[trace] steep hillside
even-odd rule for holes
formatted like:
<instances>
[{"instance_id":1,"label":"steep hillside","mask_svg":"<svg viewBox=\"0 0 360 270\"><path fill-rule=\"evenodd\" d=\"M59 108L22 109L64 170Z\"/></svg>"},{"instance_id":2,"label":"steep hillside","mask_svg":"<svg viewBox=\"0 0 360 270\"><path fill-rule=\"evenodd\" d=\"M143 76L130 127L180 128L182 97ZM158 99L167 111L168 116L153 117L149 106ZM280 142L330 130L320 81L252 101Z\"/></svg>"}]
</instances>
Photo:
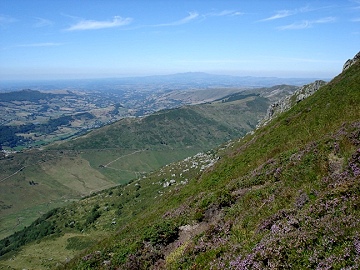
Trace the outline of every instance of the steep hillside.
<instances>
[{"instance_id":1,"label":"steep hillside","mask_svg":"<svg viewBox=\"0 0 360 270\"><path fill-rule=\"evenodd\" d=\"M28 225L42 214L56 207L67 204L72 200L78 199L91 193L139 178L144 174L157 169L167 164L210 149L229 140L243 135L254 128L260 118L265 114L269 100L256 93L235 97L231 102L225 102L219 101L211 103L168 110L164 110L150 116L141 118L128 118L94 131L78 139L41 149L34 149L18 153L8 153L0 158L0 239Z\"/></svg>"},{"instance_id":2,"label":"steep hillside","mask_svg":"<svg viewBox=\"0 0 360 270\"><path fill-rule=\"evenodd\" d=\"M340 269L360 269L360 211L359 207L360 199L360 65L358 61L312 95L252 134L212 151L169 165L134 182L99 193L63 208L56 209L39 219L28 228L1 241L1 265L17 269L27 268L42 269L58 267L65 269ZM10 253L17 247L22 247L20 251Z\"/></svg>"}]
</instances>

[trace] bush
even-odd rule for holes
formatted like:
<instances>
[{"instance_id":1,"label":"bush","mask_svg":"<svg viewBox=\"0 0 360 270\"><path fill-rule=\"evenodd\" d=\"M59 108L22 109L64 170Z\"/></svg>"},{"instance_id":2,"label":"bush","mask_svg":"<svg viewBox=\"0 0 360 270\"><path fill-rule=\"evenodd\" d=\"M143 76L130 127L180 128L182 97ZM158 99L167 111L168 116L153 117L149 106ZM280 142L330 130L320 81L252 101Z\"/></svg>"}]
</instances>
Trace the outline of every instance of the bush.
<instances>
[{"instance_id":1,"label":"bush","mask_svg":"<svg viewBox=\"0 0 360 270\"><path fill-rule=\"evenodd\" d=\"M158 244L167 245L167 244L173 242L176 238L177 240L179 229L174 225L176 224L171 223L168 221L164 221L164 222L157 224L154 225L147 229L144 235L145 235L144 240L149 242L154 245Z\"/></svg>"},{"instance_id":2,"label":"bush","mask_svg":"<svg viewBox=\"0 0 360 270\"><path fill-rule=\"evenodd\" d=\"M100 207L97 203L93 208L91 212L87 218L86 217L85 225L89 225L95 222L101 215L101 214L98 210Z\"/></svg>"}]
</instances>

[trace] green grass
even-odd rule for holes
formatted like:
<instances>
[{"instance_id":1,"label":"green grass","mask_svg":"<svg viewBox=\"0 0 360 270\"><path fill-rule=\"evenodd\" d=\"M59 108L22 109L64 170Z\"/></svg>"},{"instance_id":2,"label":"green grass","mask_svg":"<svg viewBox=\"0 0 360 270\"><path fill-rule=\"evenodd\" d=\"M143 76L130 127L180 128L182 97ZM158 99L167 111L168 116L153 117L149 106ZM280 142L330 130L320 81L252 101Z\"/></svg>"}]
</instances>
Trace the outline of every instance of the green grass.
<instances>
[{"instance_id":1,"label":"green grass","mask_svg":"<svg viewBox=\"0 0 360 270\"><path fill-rule=\"evenodd\" d=\"M42 204L38 203L35 205L29 205L28 208L21 209L20 211L12 212L3 217L0 218L0 238L5 238L5 237L14 233L30 225L33 221L35 217L35 219L50 211L51 209L64 206L69 204L69 200L60 200L56 201L53 201Z\"/></svg>"},{"instance_id":2,"label":"green grass","mask_svg":"<svg viewBox=\"0 0 360 270\"><path fill-rule=\"evenodd\" d=\"M78 238L80 232L86 236L94 235L91 239L82 239L77 247L74 240L70 240L74 258L68 264L58 258L64 269L150 269L156 264L167 269L212 269L236 268L245 263L249 267L295 269L326 267L337 269L344 267L358 268L360 264L358 245L360 211L358 205L360 198L359 190L360 162L359 144L360 140L360 95L358 87L360 83L360 64L358 63L334 79L311 97L303 101L262 128L240 140L235 140L207 153L167 165L159 170L148 173L141 179L97 193L42 217L39 221L28 228L30 235L46 224L53 226L39 243L45 246L51 241L58 248L64 241L64 236L71 234ZM106 146L110 141L109 134L118 134L118 127L107 128L107 141L96 140L96 133L88 135L92 140L79 139L77 146L72 141L71 148ZM143 148L136 148L136 143L127 138L127 152L113 152L107 156L105 149L101 155L100 162L110 161ZM161 113L159 128L163 127L179 116L192 120L187 111ZM12 254L20 265L27 265L25 259L34 243L30 238L21 252ZM20 233L0 242L3 251L6 245L19 243L28 236ZM140 159L152 160L148 151L137 152L141 158L132 161L133 171L140 169ZM148 124L143 121L144 127L137 125L131 127L137 135ZM151 135L144 141L149 144L158 134L162 140L160 131ZM174 147L185 145L187 140L181 138ZM205 120L193 119L198 125L206 124ZM94 167L99 165L93 157L89 164ZM166 131L167 135L174 134L169 140L175 139L175 131ZM192 228L188 232L182 229L185 224ZM2 260L3 266L10 265L10 261ZM198 143L208 137L197 138ZM218 104L207 104L217 109ZM117 169L122 165L113 162ZM83 150L83 159L88 154ZM154 123L151 117L148 123Z\"/></svg>"},{"instance_id":3,"label":"green grass","mask_svg":"<svg viewBox=\"0 0 360 270\"><path fill-rule=\"evenodd\" d=\"M14 223L14 218L9 217L9 221L6 220L8 215L13 215L29 208L59 200L64 196L64 200L69 198L78 199L83 196L114 185L126 183L133 179L141 178L143 174L156 170L165 165L209 149L232 138L240 136L252 128L266 109L267 103L257 96L252 96L245 99L237 100L223 104L218 102L165 111L140 119L125 119L114 124L94 131L80 138L48 147L41 151L35 149L14 154L8 157L0 159L0 179L6 179L0 183L0 212L3 220L2 224ZM254 110L246 104L258 99L263 102L262 106ZM13 231L1 225L2 237ZM25 224L29 223L40 215L34 213L33 217L27 216ZM29 185L33 181L38 185ZM13 176L20 168L24 168ZM19 196L24 199L18 201Z\"/></svg>"},{"instance_id":4,"label":"green grass","mask_svg":"<svg viewBox=\"0 0 360 270\"><path fill-rule=\"evenodd\" d=\"M67 241L66 249L73 250L82 250L89 247L94 244L94 242L91 238L84 236L73 236L75 237L68 238Z\"/></svg>"}]
</instances>

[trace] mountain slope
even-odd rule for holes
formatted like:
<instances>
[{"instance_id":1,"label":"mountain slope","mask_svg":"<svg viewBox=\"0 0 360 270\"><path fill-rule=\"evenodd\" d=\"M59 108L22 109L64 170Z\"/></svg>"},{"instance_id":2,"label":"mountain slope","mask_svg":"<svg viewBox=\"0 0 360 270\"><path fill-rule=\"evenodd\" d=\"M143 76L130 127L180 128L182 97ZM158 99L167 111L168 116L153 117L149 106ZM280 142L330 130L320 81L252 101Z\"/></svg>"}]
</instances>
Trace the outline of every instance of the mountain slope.
<instances>
[{"instance_id":1,"label":"mountain slope","mask_svg":"<svg viewBox=\"0 0 360 270\"><path fill-rule=\"evenodd\" d=\"M88 149L99 149L119 147L121 148L140 149L146 147L160 148L166 145L173 148L200 146L206 145L209 149L223 142L228 138L234 138L234 136L244 135L248 131L252 129L257 122L259 115L264 114L267 106L267 100L255 95L244 98L231 104L226 104L218 103L183 107L178 109L162 111L153 114L143 118L130 118L124 119L115 124L93 132L87 136L78 139L65 145L61 145L61 148ZM258 107L254 108L256 102ZM238 118L240 121L233 121Z\"/></svg>"},{"instance_id":2,"label":"mountain slope","mask_svg":"<svg viewBox=\"0 0 360 270\"><path fill-rule=\"evenodd\" d=\"M168 166L126 186L121 186L94 195L70 206L56 210L43 217L25 231L1 241L2 251L11 250L17 244L28 243L12 260L10 255L3 256L1 264L19 269L25 265L36 265L37 269L59 265L66 269L260 269L342 268L358 269L360 263L359 234L360 208L360 147L360 62L353 65L315 93L252 134L210 152ZM37 255L36 249L56 246L57 253L49 251L45 256ZM75 256L73 260L66 262L65 257ZM42 239L39 243L31 242L35 239ZM46 232L39 236L38 231Z\"/></svg>"},{"instance_id":3,"label":"mountain slope","mask_svg":"<svg viewBox=\"0 0 360 270\"><path fill-rule=\"evenodd\" d=\"M18 153L8 153L0 158L0 239L28 225L43 213L48 211L55 207L67 204L70 200L78 199L91 193L136 179L147 172L155 170L167 164L212 148L232 138L236 138L243 135L254 128L260 118L265 114L269 100L260 96L257 92L238 97L229 102L216 102L162 111L144 118L128 118L89 133L85 136L68 142L63 142L55 146L40 149L34 149Z\"/></svg>"}]
</instances>

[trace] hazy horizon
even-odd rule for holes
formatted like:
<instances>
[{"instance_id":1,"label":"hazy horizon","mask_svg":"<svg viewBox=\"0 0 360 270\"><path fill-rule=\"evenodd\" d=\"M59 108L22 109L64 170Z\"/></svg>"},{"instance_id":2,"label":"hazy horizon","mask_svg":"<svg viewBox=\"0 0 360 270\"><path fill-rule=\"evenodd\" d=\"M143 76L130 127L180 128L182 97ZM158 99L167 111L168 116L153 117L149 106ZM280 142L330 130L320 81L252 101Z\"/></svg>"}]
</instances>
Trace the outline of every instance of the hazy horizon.
<instances>
[{"instance_id":1,"label":"hazy horizon","mask_svg":"<svg viewBox=\"0 0 360 270\"><path fill-rule=\"evenodd\" d=\"M111 75L100 77L76 77L70 78L72 77L48 78L44 78L36 79L38 78L20 79L15 78L13 79L4 79L0 81L8 83L11 82L43 82L50 81L48 82L57 81L79 81L114 80L136 79L138 78L140 79L156 77L162 77L182 75L189 74L205 74L211 76L227 76L235 78L266 78L289 79L315 79L331 80L333 77L315 77L313 76L303 77L293 76L295 77L288 76L290 77L267 76L245 75L237 75L225 74L209 72L188 72L182 72L165 74L143 75L138 75L128 76L124 75L112 76Z\"/></svg>"}]
</instances>

